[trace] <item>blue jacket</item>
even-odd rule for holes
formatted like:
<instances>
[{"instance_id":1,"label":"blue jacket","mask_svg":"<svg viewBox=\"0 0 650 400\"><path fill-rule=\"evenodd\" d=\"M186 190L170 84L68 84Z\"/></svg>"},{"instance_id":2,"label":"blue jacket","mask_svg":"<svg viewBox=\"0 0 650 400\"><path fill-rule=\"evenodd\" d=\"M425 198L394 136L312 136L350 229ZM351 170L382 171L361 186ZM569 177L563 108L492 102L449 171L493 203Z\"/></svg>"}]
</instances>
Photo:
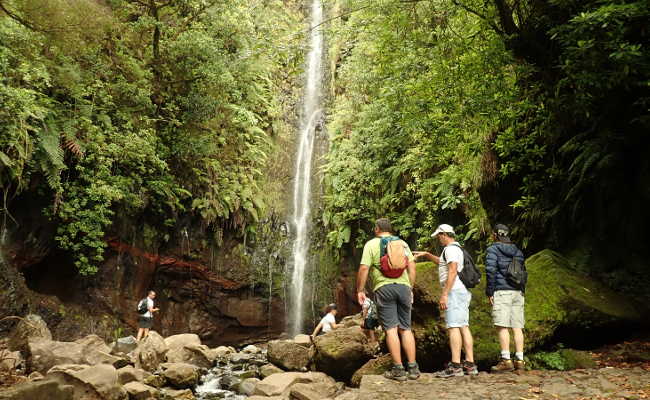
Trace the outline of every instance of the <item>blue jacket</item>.
<instances>
[{"instance_id":1,"label":"blue jacket","mask_svg":"<svg viewBox=\"0 0 650 400\"><path fill-rule=\"evenodd\" d=\"M486 295L492 297L495 291L504 290L518 290L510 285L507 281L506 276L507 268L514 257L518 257L523 264L524 262L524 256L517 246L511 243L497 242L487 248L486 267L486 273L487 277L486 288Z\"/></svg>"}]
</instances>

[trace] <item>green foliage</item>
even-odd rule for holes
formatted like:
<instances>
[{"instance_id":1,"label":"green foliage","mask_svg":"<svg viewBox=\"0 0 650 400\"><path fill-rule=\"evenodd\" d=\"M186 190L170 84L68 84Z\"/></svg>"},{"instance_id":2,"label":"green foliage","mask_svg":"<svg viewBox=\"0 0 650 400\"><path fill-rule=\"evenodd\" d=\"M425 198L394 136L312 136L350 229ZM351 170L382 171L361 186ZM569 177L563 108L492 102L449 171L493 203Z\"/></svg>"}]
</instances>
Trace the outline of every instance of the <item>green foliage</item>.
<instances>
[{"instance_id":1,"label":"green foliage","mask_svg":"<svg viewBox=\"0 0 650 400\"><path fill-rule=\"evenodd\" d=\"M529 367L532 369L545 369L558 370L563 371L569 369L567 361L561 352L562 344L558 344L559 350L554 351L550 352L538 352L533 354L529 356Z\"/></svg>"},{"instance_id":2,"label":"green foliage","mask_svg":"<svg viewBox=\"0 0 650 400\"><path fill-rule=\"evenodd\" d=\"M116 222L140 220L156 228L161 238L168 237L178 218L191 218L219 233L226 228L242 235L249 224L255 224L266 207L261 195L266 182L263 173L273 149L273 138L284 126L277 122L284 116L281 104L285 79L297 75L300 67L297 5L291 2L197 1L164 2L94 1L39 1L12 0L1 2L8 13L0 13L0 149L0 185L3 195L2 214L10 216L12 202L24 195L49 199L45 213L57 223L57 240L61 248L70 251L81 274L94 274L103 258L107 234L116 234Z\"/></svg>"}]
</instances>

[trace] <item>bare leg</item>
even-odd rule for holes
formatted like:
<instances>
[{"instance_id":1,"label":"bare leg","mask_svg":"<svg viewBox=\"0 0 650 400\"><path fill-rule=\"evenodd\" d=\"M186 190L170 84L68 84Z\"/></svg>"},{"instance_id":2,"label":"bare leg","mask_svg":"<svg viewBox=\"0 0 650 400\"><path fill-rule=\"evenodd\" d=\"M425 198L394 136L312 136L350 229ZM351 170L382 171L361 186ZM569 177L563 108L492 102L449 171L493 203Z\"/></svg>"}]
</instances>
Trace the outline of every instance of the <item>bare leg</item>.
<instances>
[{"instance_id":1,"label":"bare leg","mask_svg":"<svg viewBox=\"0 0 650 400\"><path fill-rule=\"evenodd\" d=\"M497 331L501 350L504 351L510 352L510 337L508 328L496 326Z\"/></svg>"},{"instance_id":2,"label":"bare leg","mask_svg":"<svg viewBox=\"0 0 650 400\"><path fill-rule=\"evenodd\" d=\"M518 352L523 353L524 349L524 341L523 330L520 328L513 328L513 333L515 345L515 351Z\"/></svg>"},{"instance_id":3,"label":"bare leg","mask_svg":"<svg viewBox=\"0 0 650 400\"><path fill-rule=\"evenodd\" d=\"M398 334L397 327L395 327L390 329L386 330L386 340L387 346L392 358L395 365L402 365L401 354L400 342Z\"/></svg>"},{"instance_id":4,"label":"bare leg","mask_svg":"<svg viewBox=\"0 0 650 400\"><path fill-rule=\"evenodd\" d=\"M460 362L462 342L462 336L459 328L448 328L449 341L450 345L451 355L451 362L459 364Z\"/></svg>"},{"instance_id":5,"label":"bare leg","mask_svg":"<svg viewBox=\"0 0 650 400\"><path fill-rule=\"evenodd\" d=\"M414 363L416 359L415 339L411 330L405 330L399 329L401 339L401 343L403 348L405 352L409 363Z\"/></svg>"},{"instance_id":6,"label":"bare leg","mask_svg":"<svg viewBox=\"0 0 650 400\"><path fill-rule=\"evenodd\" d=\"M473 363L474 362L473 351L473 337L470 330L469 326L464 326L460 328L462 337L464 352L465 350L465 357L466 361Z\"/></svg>"},{"instance_id":7,"label":"bare leg","mask_svg":"<svg viewBox=\"0 0 650 400\"><path fill-rule=\"evenodd\" d=\"M143 338L149 337L148 336L149 332L149 328L145 328L144 331L144 333Z\"/></svg>"},{"instance_id":8,"label":"bare leg","mask_svg":"<svg viewBox=\"0 0 650 400\"><path fill-rule=\"evenodd\" d=\"M139 341L142 337L144 333L144 328L139 328L138 331L136 340Z\"/></svg>"}]
</instances>

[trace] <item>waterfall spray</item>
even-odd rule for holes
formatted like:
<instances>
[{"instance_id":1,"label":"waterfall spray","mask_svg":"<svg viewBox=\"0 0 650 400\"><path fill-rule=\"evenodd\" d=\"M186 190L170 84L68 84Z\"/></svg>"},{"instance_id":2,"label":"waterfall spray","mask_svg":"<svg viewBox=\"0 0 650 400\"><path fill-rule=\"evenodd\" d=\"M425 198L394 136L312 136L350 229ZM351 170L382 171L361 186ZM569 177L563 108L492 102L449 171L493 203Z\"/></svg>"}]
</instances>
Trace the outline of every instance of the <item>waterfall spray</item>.
<instances>
[{"instance_id":1,"label":"waterfall spray","mask_svg":"<svg viewBox=\"0 0 650 400\"><path fill-rule=\"evenodd\" d=\"M316 125L320 115L320 101L322 81L322 66L323 40L320 25L322 21L322 6L320 0L313 0L311 14L310 48L307 60L306 82L303 100L303 108L301 118L293 193L293 211L292 220L295 231L295 240L292 251L292 261L291 308L289 317L291 333L296 334L302 332L304 300L303 296L305 273L309 248L309 228L312 160Z\"/></svg>"}]
</instances>

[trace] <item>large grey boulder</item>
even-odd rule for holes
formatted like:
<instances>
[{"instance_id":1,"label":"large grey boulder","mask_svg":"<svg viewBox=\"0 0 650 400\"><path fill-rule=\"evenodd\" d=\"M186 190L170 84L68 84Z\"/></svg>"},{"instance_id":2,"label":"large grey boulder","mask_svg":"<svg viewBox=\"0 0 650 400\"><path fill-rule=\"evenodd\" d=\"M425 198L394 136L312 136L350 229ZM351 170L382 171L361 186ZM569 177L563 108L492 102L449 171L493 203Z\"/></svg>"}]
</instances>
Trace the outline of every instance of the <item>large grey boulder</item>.
<instances>
[{"instance_id":1,"label":"large grey boulder","mask_svg":"<svg viewBox=\"0 0 650 400\"><path fill-rule=\"evenodd\" d=\"M74 399L103 400L128 400L128 395L125 389L119 384L117 371L113 366L105 364L100 364L93 366L68 364L66 365L58 365L52 368L48 373L46 378L56 381L63 385L70 385L74 387Z\"/></svg>"},{"instance_id":2,"label":"large grey boulder","mask_svg":"<svg viewBox=\"0 0 650 400\"><path fill-rule=\"evenodd\" d=\"M257 384L255 388L254 395L263 396L283 396L288 397L290 388L295 384L304 383L325 382L332 379L319 372L307 372L303 373L297 372L285 372L283 373L274 374L264 379Z\"/></svg>"},{"instance_id":3,"label":"large grey boulder","mask_svg":"<svg viewBox=\"0 0 650 400\"><path fill-rule=\"evenodd\" d=\"M10 350L15 351L27 352L27 346L30 339L41 339L52 340L52 335L44 320L39 315L33 314L29 314L15 326L10 335L8 345Z\"/></svg>"},{"instance_id":4,"label":"large grey boulder","mask_svg":"<svg viewBox=\"0 0 650 400\"><path fill-rule=\"evenodd\" d=\"M170 348L170 349L166 356L168 362L178 362L191 364L201 368L211 368L214 364L214 362L217 358L215 352L205 345L198 345L190 344L180 347Z\"/></svg>"},{"instance_id":5,"label":"large grey boulder","mask_svg":"<svg viewBox=\"0 0 650 400\"><path fill-rule=\"evenodd\" d=\"M313 358L316 370L324 372L338 380L343 381L349 381L353 374L357 370L372 358L374 352L361 328L355 327L335 329L325 335L318 336L315 340L315 346Z\"/></svg>"},{"instance_id":6,"label":"large grey boulder","mask_svg":"<svg viewBox=\"0 0 650 400\"><path fill-rule=\"evenodd\" d=\"M361 380L364 375L381 375L392 367L393 363L392 358L389 353L378 358L372 359L365 364L354 373L351 379L350 383L352 387L359 387Z\"/></svg>"},{"instance_id":7,"label":"large grey boulder","mask_svg":"<svg viewBox=\"0 0 650 400\"><path fill-rule=\"evenodd\" d=\"M333 380L327 382L299 383L292 386L290 390L290 395L291 399L302 400L322 400L331 399L337 395L338 387Z\"/></svg>"},{"instance_id":8,"label":"large grey boulder","mask_svg":"<svg viewBox=\"0 0 650 400\"><path fill-rule=\"evenodd\" d=\"M270 362L286 370L293 371L299 371L305 368L309 364L310 358L309 349L291 340L273 340L268 343L268 348L267 357Z\"/></svg>"},{"instance_id":9,"label":"large grey boulder","mask_svg":"<svg viewBox=\"0 0 650 400\"><path fill-rule=\"evenodd\" d=\"M179 334L170 336L164 339L165 343L170 350L174 350L178 348L181 348L188 345L202 345L201 341L198 335L194 334L187 333L185 334Z\"/></svg>"},{"instance_id":10,"label":"large grey boulder","mask_svg":"<svg viewBox=\"0 0 650 400\"><path fill-rule=\"evenodd\" d=\"M0 400L77 400L74 396L74 387L71 385L65 385L53 380L39 380L37 381L30 381L16 385L0 392Z\"/></svg>"},{"instance_id":11,"label":"large grey boulder","mask_svg":"<svg viewBox=\"0 0 650 400\"><path fill-rule=\"evenodd\" d=\"M179 389L192 388L198 383L199 375L199 368L193 365L184 363L164 363L160 365L163 371L163 375L167 380L171 386Z\"/></svg>"},{"instance_id":12,"label":"large grey boulder","mask_svg":"<svg viewBox=\"0 0 650 400\"><path fill-rule=\"evenodd\" d=\"M113 354L127 354L136 349L139 344L134 336L129 336L127 337L123 337L116 340L111 352Z\"/></svg>"},{"instance_id":13,"label":"large grey boulder","mask_svg":"<svg viewBox=\"0 0 650 400\"><path fill-rule=\"evenodd\" d=\"M242 381L237 387L237 392L242 395L249 396L253 394L255 390L255 388L260 381L259 379L255 378L247 378Z\"/></svg>"},{"instance_id":14,"label":"large grey boulder","mask_svg":"<svg viewBox=\"0 0 650 400\"><path fill-rule=\"evenodd\" d=\"M118 380L120 384L124 385L130 382L139 382L143 383L153 375L149 372L142 369L136 368L132 366L126 366L118 369L117 368Z\"/></svg>"},{"instance_id":15,"label":"large grey boulder","mask_svg":"<svg viewBox=\"0 0 650 400\"><path fill-rule=\"evenodd\" d=\"M192 391L188 389L178 390L167 388L165 388L160 391L159 396L159 400L194 400L196 399ZM265 399L268 400L270 399Z\"/></svg>"},{"instance_id":16,"label":"large grey boulder","mask_svg":"<svg viewBox=\"0 0 650 400\"><path fill-rule=\"evenodd\" d=\"M169 349L163 337L154 331L150 331L148 336L142 340L136 349L131 354L133 355L135 366L150 372L156 371L161 363L165 362L167 353Z\"/></svg>"},{"instance_id":17,"label":"large grey boulder","mask_svg":"<svg viewBox=\"0 0 650 400\"><path fill-rule=\"evenodd\" d=\"M20 370L25 368L25 360L22 355L20 351L11 351L7 349L0 349L0 372L6 372L11 371Z\"/></svg>"},{"instance_id":18,"label":"large grey boulder","mask_svg":"<svg viewBox=\"0 0 650 400\"><path fill-rule=\"evenodd\" d=\"M31 339L28 343L28 351L30 356L28 360L30 369L39 372L44 373L56 365L65 364L85 364L90 365L105 364L109 364L115 367L120 367L128 363L125 359L111 355L109 348L99 336L95 335L90 335L73 342L64 342L56 341L40 338Z\"/></svg>"},{"instance_id":19,"label":"large grey boulder","mask_svg":"<svg viewBox=\"0 0 650 400\"><path fill-rule=\"evenodd\" d=\"M124 387L129 396L129 400L148 400L153 399L158 397L159 391L152 387L139 382L130 382L124 385Z\"/></svg>"}]
</instances>

